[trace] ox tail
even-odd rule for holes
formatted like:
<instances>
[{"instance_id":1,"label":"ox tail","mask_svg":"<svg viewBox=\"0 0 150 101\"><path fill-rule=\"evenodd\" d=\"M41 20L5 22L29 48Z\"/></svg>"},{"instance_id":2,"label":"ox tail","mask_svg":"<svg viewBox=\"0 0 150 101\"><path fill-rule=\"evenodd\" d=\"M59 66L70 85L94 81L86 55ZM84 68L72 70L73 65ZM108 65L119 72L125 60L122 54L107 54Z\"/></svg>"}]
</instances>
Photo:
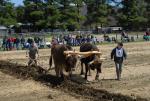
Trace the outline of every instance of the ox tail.
<instances>
[{"instance_id":1,"label":"ox tail","mask_svg":"<svg viewBox=\"0 0 150 101\"><path fill-rule=\"evenodd\" d=\"M49 63L49 69L47 70L50 70L52 66L52 59L53 61L52 56L50 56Z\"/></svg>"}]
</instances>

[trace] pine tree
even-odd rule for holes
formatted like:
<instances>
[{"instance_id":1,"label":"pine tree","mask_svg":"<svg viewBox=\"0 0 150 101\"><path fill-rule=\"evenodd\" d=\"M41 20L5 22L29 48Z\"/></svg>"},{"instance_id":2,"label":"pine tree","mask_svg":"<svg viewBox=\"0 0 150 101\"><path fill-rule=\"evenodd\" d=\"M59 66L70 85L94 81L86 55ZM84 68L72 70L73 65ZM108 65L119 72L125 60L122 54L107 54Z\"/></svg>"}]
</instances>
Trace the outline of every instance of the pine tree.
<instances>
[{"instance_id":1,"label":"pine tree","mask_svg":"<svg viewBox=\"0 0 150 101\"><path fill-rule=\"evenodd\" d=\"M139 29L140 27L144 27L147 21L147 20L144 16L146 10L145 9L145 5L144 1L140 0L123 0L122 3L123 6L121 10L119 16L118 14L119 18L119 24L125 28L128 29L132 30L135 29Z\"/></svg>"},{"instance_id":2,"label":"pine tree","mask_svg":"<svg viewBox=\"0 0 150 101\"><path fill-rule=\"evenodd\" d=\"M86 24L88 24L95 27L101 26L101 27L106 25L107 23L108 9L108 7L106 3L106 0L86 0L86 2L85 2L87 5L88 12L87 13L87 19Z\"/></svg>"},{"instance_id":3,"label":"pine tree","mask_svg":"<svg viewBox=\"0 0 150 101\"><path fill-rule=\"evenodd\" d=\"M14 6L9 0L0 0L0 25L10 26L11 25L15 25L16 23L16 15L15 11Z\"/></svg>"},{"instance_id":4,"label":"pine tree","mask_svg":"<svg viewBox=\"0 0 150 101\"><path fill-rule=\"evenodd\" d=\"M78 0L57 0L57 2L58 2L60 6L59 9L61 16L60 18L61 28L71 30L79 29L80 28L80 24L79 23L81 19L82 21L82 17L80 13L79 14L79 10L82 4L82 1Z\"/></svg>"},{"instance_id":5,"label":"pine tree","mask_svg":"<svg viewBox=\"0 0 150 101\"><path fill-rule=\"evenodd\" d=\"M54 31L52 30L58 28L58 27L60 23L59 22L60 16L60 12L58 8L58 6L59 5L55 4L54 0L45 0L45 16L47 28L53 29L51 30Z\"/></svg>"},{"instance_id":6,"label":"pine tree","mask_svg":"<svg viewBox=\"0 0 150 101\"><path fill-rule=\"evenodd\" d=\"M45 28L46 22L44 18L44 14L45 14L44 10L43 1L41 0L25 0L24 2L25 8L24 12L25 14L24 15L26 19L27 20L23 22L30 23L32 23L34 31L38 31L42 29L43 28Z\"/></svg>"},{"instance_id":7,"label":"pine tree","mask_svg":"<svg viewBox=\"0 0 150 101\"><path fill-rule=\"evenodd\" d=\"M148 18L147 27L150 28L150 0L145 0L146 4L146 15L145 13L147 20Z\"/></svg>"}]
</instances>

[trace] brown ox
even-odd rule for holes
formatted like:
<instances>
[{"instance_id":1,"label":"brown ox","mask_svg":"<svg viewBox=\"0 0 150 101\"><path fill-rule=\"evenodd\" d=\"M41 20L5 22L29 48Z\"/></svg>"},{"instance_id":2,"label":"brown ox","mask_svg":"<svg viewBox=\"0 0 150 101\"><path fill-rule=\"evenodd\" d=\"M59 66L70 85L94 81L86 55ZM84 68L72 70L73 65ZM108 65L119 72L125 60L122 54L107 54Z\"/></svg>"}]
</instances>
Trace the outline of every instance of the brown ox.
<instances>
[{"instance_id":1,"label":"brown ox","mask_svg":"<svg viewBox=\"0 0 150 101\"><path fill-rule=\"evenodd\" d=\"M85 64L85 71L86 69L85 76L86 81L87 80L87 76L88 70L90 74L90 69L95 70L96 68L97 72L95 79L98 80L99 78L99 73L101 73L101 69L102 61L100 59L100 54L93 54L89 55L90 56L83 58L85 57L81 58L81 75L84 73L83 68L83 64ZM99 51L99 49L97 48L98 47L90 43L84 43L86 44L82 44L80 47L80 52L96 51Z\"/></svg>"},{"instance_id":2,"label":"brown ox","mask_svg":"<svg viewBox=\"0 0 150 101\"><path fill-rule=\"evenodd\" d=\"M62 77L64 76L64 72L69 72L70 77L71 75L72 68L75 68L77 60L76 55L68 55L70 54L66 55L65 56L64 51L68 51L73 50L72 47L71 47L67 45L54 45L51 50L51 54L49 64L51 69L52 64L52 60L54 60L54 61L56 76L59 77L61 76Z\"/></svg>"}]
</instances>

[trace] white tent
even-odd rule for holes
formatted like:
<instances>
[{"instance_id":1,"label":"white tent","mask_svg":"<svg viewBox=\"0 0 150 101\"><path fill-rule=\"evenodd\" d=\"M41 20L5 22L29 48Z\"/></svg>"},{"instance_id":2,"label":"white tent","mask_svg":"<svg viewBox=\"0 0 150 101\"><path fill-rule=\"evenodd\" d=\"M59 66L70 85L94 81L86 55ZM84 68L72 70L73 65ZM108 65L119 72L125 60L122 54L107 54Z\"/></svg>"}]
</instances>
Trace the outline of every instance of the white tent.
<instances>
[{"instance_id":1,"label":"white tent","mask_svg":"<svg viewBox=\"0 0 150 101\"><path fill-rule=\"evenodd\" d=\"M8 30L7 27L3 26L0 25L0 36L4 36L7 35Z\"/></svg>"},{"instance_id":2,"label":"white tent","mask_svg":"<svg viewBox=\"0 0 150 101\"><path fill-rule=\"evenodd\" d=\"M0 26L0 30L6 30L8 29L4 26Z\"/></svg>"}]
</instances>

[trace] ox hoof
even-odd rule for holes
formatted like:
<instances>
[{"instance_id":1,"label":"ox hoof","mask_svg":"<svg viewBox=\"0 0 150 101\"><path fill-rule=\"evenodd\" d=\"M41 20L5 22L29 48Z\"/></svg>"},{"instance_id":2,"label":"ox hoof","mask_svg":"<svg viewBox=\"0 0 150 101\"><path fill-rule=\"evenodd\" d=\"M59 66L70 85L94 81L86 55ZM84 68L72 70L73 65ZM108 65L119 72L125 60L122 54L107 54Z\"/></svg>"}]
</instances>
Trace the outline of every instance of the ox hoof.
<instances>
[{"instance_id":1,"label":"ox hoof","mask_svg":"<svg viewBox=\"0 0 150 101\"><path fill-rule=\"evenodd\" d=\"M87 81L87 77L83 78Z\"/></svg>"},{"instance_id":2,"label":"ox hoof","mask_svg":"<svg viewBox=\"0 0 150 101\"><path fill-rule=\"evenodd\" d=\"M96 75L95 80L99 80L98 81L100 80L98 75L97 77Z\"/></svg>"},{"instance_id":3,"label":"ox hoof","mask_svg":"<svg viewBox=\"0 0 150 101\"><path fill-rule=\"evenodd\" d=\"M90 81L86 80L85 84L90 84Z\"/></svg>"},{"instance_id":4,"label":"ox hoof","mask_svg":"<svg viewBox=\"0 0 150 101\"><path fill-rule=\"evenodd\" d=\"M99 77L98 79L94 79L97 81L100 81Z\"/></svg>"}]
</instances>

